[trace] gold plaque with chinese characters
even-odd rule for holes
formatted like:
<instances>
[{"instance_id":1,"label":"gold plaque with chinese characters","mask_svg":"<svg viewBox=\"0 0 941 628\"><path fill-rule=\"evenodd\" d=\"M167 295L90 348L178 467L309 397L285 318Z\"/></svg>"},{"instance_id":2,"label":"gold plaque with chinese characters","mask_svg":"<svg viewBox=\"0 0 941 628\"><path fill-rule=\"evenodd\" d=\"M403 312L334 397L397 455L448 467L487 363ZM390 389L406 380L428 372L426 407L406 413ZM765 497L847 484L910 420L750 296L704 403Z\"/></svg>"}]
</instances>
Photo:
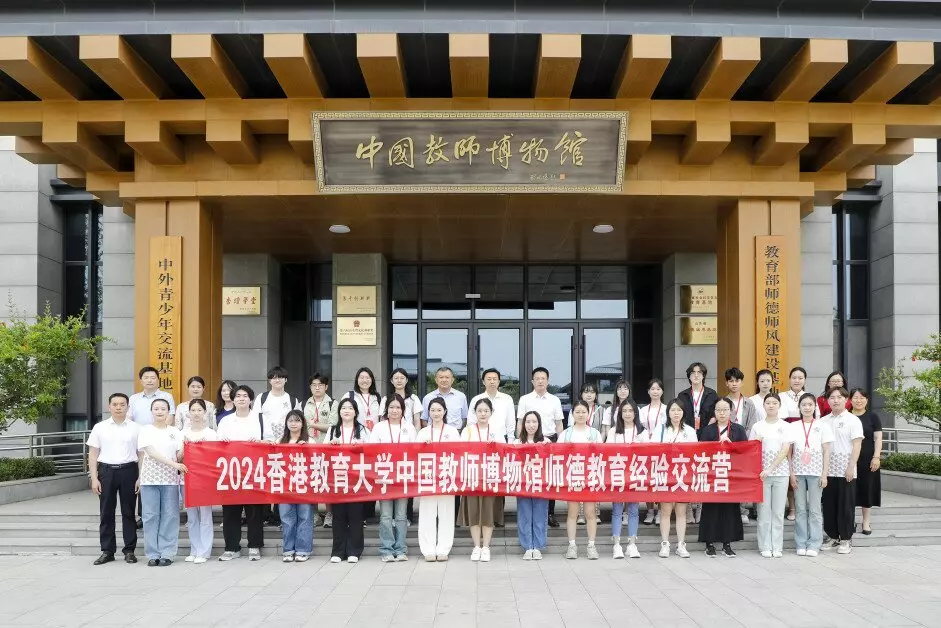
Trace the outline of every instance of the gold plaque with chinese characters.
<instances>
[{"instance_id":1,"label":"gold plaque with chinese characters","mask_svg":"<svg viewBox=\"0 0 941 628\"><path fill-rule=\"evenodd\" d=\"M338 315L375 315L377 312L377 286L337 286L336 291L336 310Z\"/></svg>"},{"instance_id":2,"label":"gold plaque with chinese characters","mask_svg":"<svg viewBox=\"0 0 941 628\"><path fill-rule=\"evenodd\" d=\"M786 355L788 332L786 309L787 299L786 271L788 251L788 245L786 236L756 236L756 283L755 287L756 301L756 364L758 369L768 369L773 373L774 387L779 390L786 390L789 384L785 380L785 370L791 368L790 356Z\"/></svg>"},{"instance_id":3,"label":"gold plaque with chinese characters","mask_svg":"<svg viewBox=\"0 0 941 628\"><path fill-rule=\"evenodd\" d=\"M154 366L158 371L160 388L178 399L182 398L180 365L182 356L181 347L182 267L182 236L158 236L150 238L148 263L149 299L149 342L147 363Z\"/></svg>"},{"instance_id":4,"label":"gold plaque with chinese characters","mask_svg":"<svg viewBox=\"0 0 941 628\"><path fill-rule=\"evenodd\" d=\"M717 344L717 317L713 316L699 316L695 317L680 317L681 345L713 345Z\"/></svg>"},{"instance_id":5,"label":"gold plaque with chinese characters","mask_svg":"<svg viewBox=\"0 0 941 628\"><path fill-rule=\"evenodd\" d=\"M373 316L356 317L338 316L336 319L336 342L337 346L375 346L377 343L377 335L376 330L377 318Z\"/></svg>"},{"instance_id":6,"label":"gold plaque with chinese characters","mask_svg":"<svg viewBox=\"0 0 941 628\"><path fill-rule=\"evenodd\" d=\"M351 194L372 193L504 193L525 192L548 193L618 193L623 191L628 118L626 112L512 111L367 112L313 112L312 119L316 176L319 192Z\"/></svg>"},{"instance_id":7,"label":"gold plaque with chinese characters","mask_svg":"<svg viewBox=\"0 0 941 628\"><path fill-rule=\"evenodd\" d=\"M717 286L713 284L709 285L681 285L681 313L686 314L714 313L718 313L718 307Z\"/></svg>"},{"instance_id":8,"label":"gold plaque with chinese characters","mask_svg":"<svg viewBox=\"0 0 941 628\"><path fill-rule=\"evenodd\" d=\"M261 288L257 286L245 287L224 286L222 290L222 315L261 315Z\"/></svg>"}]
</instances>

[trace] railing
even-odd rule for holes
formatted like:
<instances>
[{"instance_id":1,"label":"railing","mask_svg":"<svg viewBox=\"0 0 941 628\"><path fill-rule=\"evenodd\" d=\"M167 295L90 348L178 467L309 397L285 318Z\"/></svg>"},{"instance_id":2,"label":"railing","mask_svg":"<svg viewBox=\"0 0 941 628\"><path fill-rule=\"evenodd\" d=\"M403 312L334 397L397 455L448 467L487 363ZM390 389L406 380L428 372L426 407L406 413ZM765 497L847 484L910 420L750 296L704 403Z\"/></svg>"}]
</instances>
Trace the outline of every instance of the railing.
<instances>
[{"instance_id":1,"label":"railing","mask_svg":"<svg viewBox=\"0 0 941 628\"><path fill-rule=\"evenodd\" d=\"M883 454L900 452L909 453L930 453L941 456L941 432L932 430L904 428L883 428Z\"/></svg>"},{"instance_id":2,"label":"railing","mask_svg":"<svg viewBox=\"0 0 941 628\"><path fill-rule=\"evenodd\" d=\"M90 431L68 431L20 435L0 436L0 457L42 457L53 461L57 472L61 473L82 472L87 472L88 448L86 442Z\"/></svg>"}]
</instances>

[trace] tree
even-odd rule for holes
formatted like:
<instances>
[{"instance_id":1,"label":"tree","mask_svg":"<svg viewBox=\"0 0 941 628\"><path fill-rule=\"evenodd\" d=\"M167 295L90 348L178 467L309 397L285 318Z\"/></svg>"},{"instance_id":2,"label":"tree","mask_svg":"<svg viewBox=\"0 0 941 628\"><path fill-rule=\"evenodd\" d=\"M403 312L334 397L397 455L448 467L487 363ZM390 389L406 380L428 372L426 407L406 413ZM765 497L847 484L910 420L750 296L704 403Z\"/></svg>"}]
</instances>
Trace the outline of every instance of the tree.
<instances>
[{"instance_id":1,"label":"tree","mask_svg":"<svg viewBox=\"0 0 941 628\"><path fill-rule=\"evenodd\" d=\"M51 418L68 398L69 380L69 369L72 362L83 355L93 362L97 360L96 347L107 338L100 336L88 336L84 312L80 315L65 317L54 316L48 303L42 315L32 322L21 316L11 299L9 304L10 322L0 324L0 433L5 432L17 419L31 425L44 418Z\"/></svg>"},{"instance_id":2,"label":"tree","mask_svg":"<svg viewBox=\"0 0 941 628\"><path fill-rule=\"evenodd\" d=\"M882 369L879 376L879 385L876 392L884 398L886 410L894 413L909 423L931 428L937 430L941 430L941 336L933 333L929 342L915 350L910 357L912 362L922 361L927 362L932 366L924 370L914 370L911 375L906 375L904 368L905 361L901 359L895 367Z\"/></svg>"}]
</instances>

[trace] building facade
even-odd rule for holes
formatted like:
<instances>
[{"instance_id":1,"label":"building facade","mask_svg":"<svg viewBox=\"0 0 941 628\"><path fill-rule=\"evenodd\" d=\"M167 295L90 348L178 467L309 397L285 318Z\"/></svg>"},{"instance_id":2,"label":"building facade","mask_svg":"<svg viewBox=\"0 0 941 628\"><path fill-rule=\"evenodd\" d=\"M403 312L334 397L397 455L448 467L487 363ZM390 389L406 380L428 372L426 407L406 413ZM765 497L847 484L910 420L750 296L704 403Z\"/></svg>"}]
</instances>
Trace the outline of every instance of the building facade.
<instances>
[{"instance_id":1,"label":"building facade","mask_svg":"<svg viewBox=\"0 0 941 628\"><path fill-rule=\"evenodd\" d=\"M97 421L111 391L134 392L139 367L159 364L179 397L187 376L202 374L212 392L223 377L264 390L266 369L277 363L290 369L292 394L304 396L309 374L328 374L334 395L349 390L357 367L369 366L383 382L394 367L406 368L420 393L430 389L437 367L452 367L461 389L478 393L480 371L496 365L510 393L526 392L532 367L548 366L555 391L569 400L589 381L609 400L619 377L630 380L640 401L650 378L663 378L669 395L684 389L690 361L708 364L708 384L721 390L723 369L739 366L751 388L757 367L803 365L810 375L807 389L820 394L827 372L843 369L852 384L871 388L880 369L906 357L939 328L938 138L941 127L941 61L931 3L868 3L823 11L802 2L711 3L709 10L663 3L453 3L313 4L221 2L195 10L158 2L141 11L128 2L102 15L85 3L66 0L56 12L14 1L0 27L0 155L0 286L28 316L49 303L56 312L85 312L95 330L110 338L97 365L75 364L70 405L41 430L79 429ZM534 119L612 113L626 117L617 191L569 191L522 186L488 190L394 189L392 178L365 189L332 192L329 177L349 176L345 163L362 158L378 136L366 131L335 155L312 123L339 113L363 125L374 124L377 112L391 120L415 119L432 141L450 127L423 119L446 111L499 117L506 133L523 137ZM253 315L226 314L237 288L258 289ZM710 296L703 312L689 306L697 289ZM781 250L780 262L762 258L765 242ZM484 144L477 159L496 167ZM177 318L160 315L164 297Z\"/></svg>"}]
</instances>

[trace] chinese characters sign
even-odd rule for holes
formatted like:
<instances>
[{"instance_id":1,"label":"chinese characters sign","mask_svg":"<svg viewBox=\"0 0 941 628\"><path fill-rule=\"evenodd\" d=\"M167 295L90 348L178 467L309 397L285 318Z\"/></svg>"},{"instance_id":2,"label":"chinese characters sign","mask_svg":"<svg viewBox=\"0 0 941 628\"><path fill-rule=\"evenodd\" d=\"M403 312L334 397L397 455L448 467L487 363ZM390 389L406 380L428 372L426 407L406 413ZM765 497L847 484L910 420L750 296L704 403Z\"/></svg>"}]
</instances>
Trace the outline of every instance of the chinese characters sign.
<instances>
[{"instance_id":1,"label":"chinese characters sign","mask_svg":"<svg viewBox=\"0 0 941 628\"><path fill-rule=\"evenodd\" d=\"M377 311L376 297L377 293L376 286L337 286L336 308L338 315L375 315Z\"/></svg>"},{"instance_id":2,"label":"chinese characters sign","mask_svg":"<svg viewBox=\"0 0 941 628\"><path fill-rule=\"evenodd\" d=\"M181 340L182 242L181 236L160 236L150 238L149 275L149 334L148 364L154 365L159 372L160 388L180 399L181 394L180 381Z\"/></svg>"},{"instance_id":3,"label":"chinese characters sign","mask_svg":"<svg viewBox=\"0 0 941 628\"><path fill-rule=\"evenodd\" d=\"M713 284L709 285L681 285L681 313L688 314L698 314L702 313L713 314L718 312L718 305L717 286Z\"/></svg>"},{"instance_id":4,"label":"chinese characters sign","mask_svg":"<svg viewBox=\"0 0 941 628\"><path fill-rule=\"evenodd\" d=\"M189 471L185 485L187 507L279 502L306 503L336 503L452 494L519 495L571 501L760 502L762 497L760 442L748 441L732 443L709 442L678 444L604 445L553 444L520 446L492 443L476 443L337 445L283 445L237 442L186 443L184 459Z\"/></svg>"},{"instance_id":5,"label":"chinese characters sign","mask_svg":"<svg viewBox=\"0 0 941 628\"><path fill-rule=\"evenodd\" d=\"M222 290L222 315L261 315L261 290L259 286L251 287L239 287L225 286Z\"/></svg>"},{"instance_id":6,"label":"chinese characters sign","mask_svg":"<svg viewBox=\"0 0 941 628\"><path fill-rule=\"evenodd\" d=\"M336 319L336 342L337 346L375 346L377 342L376 322L377 318L373 316L360 317L338 316Z\"/></svg>"},{"instance_id":7,"label":"chinese characters sign","mask_svg":"<svg viewBox=\"0 0 941 628\"><path fill-rule=\"evenodd\" d=\"M316 169L319 191L328 193L451 192L585 192L613 193L622 191L626 149L627 114L623 112L445 112L315 112L312 117Z\"/></svg>"},{"instance_id":8,"label":"chinese characters sign","mask_svg":"<svg viewBox=\"0 0 941 628\"><path fill-rule=\"evenodd\" d=\"M681 335L681 345L713 345L717 344L717 331L718 325L716 316L697 316L693 317L680 317Z\"/></svg>"},{"instance_id":9,"label":"chinese characters sign","mask_svg":"<svg viewBox=\"0 0 941 628\"><path fill-rule=\"evenodd\" d=\"M787 318L786 307L787 301L786 282L787 244L785 236L757 236L756 241L756 359L757 369L768 369L773 373L775 389L782 390L787 389L783 371L790 364L789 357L785 355L787 343Z\"/></svg>"}]
</instances>

